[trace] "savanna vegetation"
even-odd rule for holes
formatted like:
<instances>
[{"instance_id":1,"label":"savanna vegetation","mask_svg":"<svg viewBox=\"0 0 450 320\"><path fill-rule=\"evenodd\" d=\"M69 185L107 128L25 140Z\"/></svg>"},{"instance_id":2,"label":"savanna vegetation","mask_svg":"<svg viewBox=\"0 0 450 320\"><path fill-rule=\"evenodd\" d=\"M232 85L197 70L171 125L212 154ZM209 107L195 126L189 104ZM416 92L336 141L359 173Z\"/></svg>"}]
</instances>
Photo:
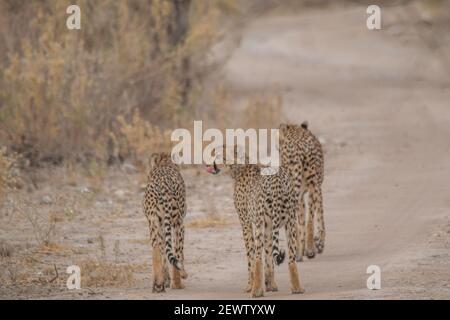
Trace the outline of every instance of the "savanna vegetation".
<instances>
[{"instance_id":1,"label":"savanna vegetation","mask_svg":"<svg viewBox=\"0 0 450 320\"><path fill-rule=\"evenodd\" d=\"M287 1L259 0L246 1L230 0L127 0L121 1L109 0L95 1L81 0L77 2L82 11L82 30L72 32L66 28L66 9L72 2L57 0L27 1L23 0L1 0L0 5L0 148L0 188L11 174L11 166L20 158L20 166L38 166L45 163L60 164L64 162L114 164L128 159L143 162L150 152L169 148L169 135L172 129L181 126L190 128L193 119L201 119L220 127L231 125L266 127L280 123L282 100L276 93L246 97L239 124L232 117L234 100L220 83L212 81L226 60L228 47L220 44L248 19L249 14L256 14L273 7L288 8L320 7L365 2L353 0ZM442 11L448 2L443 0L423 1L405 0L404 4L417 3L421 6L420 12ZM425 31L421 36L429 47L438 54L432 32ZM427 23L440 23L436 16L428 14ZM381 6L387 1L378 1Z\"/></svg>"},{"instance_id":2,"label":"savanna vegetation","mask_svg":"<svg viewBox=\"0 0 450 320\"><path fill-rule=\"evenodd\" d=\"M205 78L214 70L215 62L209 58L210 49L223 35L225 25L224 18L233 19L240 13L233 1L167 0L88 1L82 0L77 2L82 11L82 31L69 31L66 27L66 7L72 3L56 0L31 1L3 0L0 4L0 142L10 150L22 154L33 166L43 162L60 163L65 160L86 161L93 159L112 163L138 153L140 148L161 146L165 129L174 127L195 116L197 102L202 91ZM148 145L143 146L140 140L149 140Z\"/></svg>"}]
</instances>

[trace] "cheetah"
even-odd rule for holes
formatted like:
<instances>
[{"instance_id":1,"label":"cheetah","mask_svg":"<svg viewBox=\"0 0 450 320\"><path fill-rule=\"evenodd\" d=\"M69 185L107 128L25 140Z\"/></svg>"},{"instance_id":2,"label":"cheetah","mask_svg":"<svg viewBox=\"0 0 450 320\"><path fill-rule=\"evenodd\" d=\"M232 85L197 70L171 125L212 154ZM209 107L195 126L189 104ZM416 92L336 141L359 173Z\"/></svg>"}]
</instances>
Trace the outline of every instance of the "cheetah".
<instances>
[{"instance_id":1,"label":"cheetah","mask_svg":"<svg viewBox=\"0 0 450 320\"><path fill-rule=\"evenodd\" d=\"M288 124L281 124L279 128L279 142L282 165L288 168L294 180L296 194L299 199L300 206L299 225L300 235L298 242L304 255L310 258L314 258L317 253L322 253L325 245L325 226L323 208L322 185L324 177L324 157L322 147L319 141L308 128L308 123L304 122L301 126ZM308 193L308 220L305 231L305 194ZM318 235L314 238L314 221L316 214L318 224L317 229Z\"/></svg>"},{"instance_id":2,"label":"cheetah","mask_svg":"<svg viewBox=\"0 0 450 320\"><path fill-rule=\"evenodd\" d=\"M150 159L150 171L148 175L148 182L145 192L143 202L144 213L149 223L151 246L152 244L153 268L153 293L165 292L165 287L169 286L173 289L184 289L181 279L187 279L187 274L184 269L183 263L184 259L183 249L184 241L184 229L183 220L186 214L186 196L185 185L178 166L172 162L170 154L162 153L154 153ZM170 278L168 262L172 267L172 276Z\"/></svg>"},{"instance_id":3,"label":"cheetah","mask_svg":"<svg viewBox=\"0 0 450 320\"><path fill-rule=\"evenodd\" d=\"M253 298L264 296L262 268L262 251L265 250L265 283L266 291L278 291L274 276L274 260L278 266L284 261L285 252L278 249L279 229L284 226L288 244L289 269L292 293L303 293L304 289L301 285L297 269L296 258L299 254L297 246L297 216L298 204L291 178L287 170L280 168L277 173L270 175L262 175L262 166L250 164L246 156L242 164L225 164L234 182L234 204L242 227L248 262L248 285L245 291L250 292ZM207 166L207 172L214 174L219 174L220 170L215 160L212 166ZM220 159L222 163L226 163L226 151L224 146L222 155L218 154L216 160ZM234 152L236 160L239 155L236 147Z\"/></svg>"}]
</instances>

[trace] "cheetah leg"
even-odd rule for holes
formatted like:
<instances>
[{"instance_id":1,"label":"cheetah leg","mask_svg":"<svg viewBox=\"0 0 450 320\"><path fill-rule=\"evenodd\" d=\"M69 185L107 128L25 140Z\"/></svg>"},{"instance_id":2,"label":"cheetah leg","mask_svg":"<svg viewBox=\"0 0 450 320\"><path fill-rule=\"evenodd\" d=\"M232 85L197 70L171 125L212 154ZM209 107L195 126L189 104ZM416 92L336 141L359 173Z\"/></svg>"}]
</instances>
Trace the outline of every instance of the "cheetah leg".
<instances>
[{"instance_id":1,"label":"cheetah leg","mask_svg":"<svg viewBox=\"0 0 450 320\"><path fill-rule=\"evenodd\" d=\"M162 260L163 264L164 282L166 288L170 287L171 281L170 270L169 265L170 265L166 254L164 254L165 249L162 249L162 253L163 257ZM165 247L160 247L163 248ZM162 235L161 236L162 238Z\"/></svg>"},{"instance_id":2,"label":"cheetah leg","mask_svg":"<svg viewBox=\"0 0 450 320\"><path fill-rule=\"evenodd\" d=\"M160 234L156 226L157 222L153 224L150 222L150 231L152 247L152 254L153 284L153 293L160 293L165 291L164 275L163 270L163 266L165 257L163 254L162 246L163 242Z\"/></svg>"},{"instance_id":3,"label":"cheetah leg","mask_svg":"<svg viewBox=\"0 0 450 320\"><path fill-rule=\"evenodd\" d=\"M166 256L164 254L162 259L163 263L163 267L164 277L164 281L165 287L170 287L171 279L170 275L169 264Z\"/></svg>"},{"instance_id":4,"label":"cheetah leg","mask_svg":"<svg viewBox=\"0 0 450 320\"><path fill-rule=\"evenodd\" d=\"M272 255L273 251L272 241L273 233L273 227L272 222L267 219L264 232L265 234L264 245L265 243L265 283L266 291L279 291L274 277L274 260Z\"/></svg>"},{"instance_id":5,"label":"cheetah leg","mask_svg":"<svg viewBox=\"0 0 450 320\"><path fill-rule=\"evenodd\" d=\"M300 198L299 204L298 219L297 218L298 235L297 239L298 239L297 245L298 251L297 257L297 261L303 261L303 256L305 256L305 236L306 230L305 221L306 223L305 214L305 207L304 194L302 194Z\"/></svg>"},{"instance_id":6,"label":"cheetah leg","mask_svg":"<svg viewBox=\"0 0 450 320\"><path fill-rule=\"evenodd\" d=\"M182 232L183 226L178 225L174 227L175 239L175 251L178 261L184 266L182 259L183 245L183 239ZM174 289L184 289L185 287L182 283L181 278L182 278L186 279L187 275L183 268L182 270L178 270L176 267L172 266L172 277L171 288Z\"/></svg>"},{"instance_id":7,"label":"cheetah leg","mask_svg":"<svg viewBox=\"0 0 450 320\"><path fill-rule=\"evenodd\" d=\"M245 244L248 263L248 284L244 291L246 292L250 292L252 288L253 282L252 263L253 259L254 245L253 234L252 225L248 223L245 223L241 222L243 231L243 235Z\"/></svg>"},{"instance_id":8,"label":"cheetah leg","mask_svg":"<svg viewBox=\"0 0 450 320\"><path fill-rule=\"evenodd\" d=\"M257 218L256 222L255 231L255 252L253 270L253 282L252 286L251 295L253 298L262 297L264 294L262 283L263 285L263 276L262 257L262 253L264 244L263 240L263 234L264 218L262 213L260 213Z\"/></svg>"},{"instance_id":9,"label":"cheetah leg","mask_svg":"<svg viewBox=\"0 0 450 320\"><path fill-rule=\"evenodd\" d=\"M305 291L301 285L296 262L296 255L297 247L296 249L298 235L297 234L297 227L294 218L286 226L286 233L289 251L289 270L291 285L291 289L293 294L304 293Z\"/></svg>"},{"instance_id":10,"label":"cheetah leg","mask_svg":"<svg viewBox=\"0 0 450 320\"><path fill-rule=\"evenodd\" d=\"M309 198L308 199L309 210L308 211L308 218L306 232L306 256L310 259L314 258L316 254L316 250L314 240L314 220L316 209L316 200L314 196L314 188L312 184L309 185L308 194Z\"/></svg>"},{"instance_id":11,"label":"cheetah leg","mask_svg":"<svg viewBox=\"0 0 450 320\"><path fill-rule=\"evenodd\" d=\"M179 241L177 245L179 246L178 249L179 254L178 255L178 259L182 262L183 266L183 268L182 272L180 272L182 280L183 279L187 279L188 275L184 269L184 242L185 230L184 225L181 225L180 228L180 234Z\"/></svg>"},{"instance_id":12,"label":"cheetah leg","mask_svg":"<svg viewBox=\"0 0 450 320\"><path fill-rule=\"evenodd\" d=\"M316 201L317 205L317 214L318 230L318 234L319 235L314 238L316 248L319 254L323 252L325 245L325 224L324 219L323 204L323 200L321 188L319 185L315 190Z\"/></svg>"}]
</instances>

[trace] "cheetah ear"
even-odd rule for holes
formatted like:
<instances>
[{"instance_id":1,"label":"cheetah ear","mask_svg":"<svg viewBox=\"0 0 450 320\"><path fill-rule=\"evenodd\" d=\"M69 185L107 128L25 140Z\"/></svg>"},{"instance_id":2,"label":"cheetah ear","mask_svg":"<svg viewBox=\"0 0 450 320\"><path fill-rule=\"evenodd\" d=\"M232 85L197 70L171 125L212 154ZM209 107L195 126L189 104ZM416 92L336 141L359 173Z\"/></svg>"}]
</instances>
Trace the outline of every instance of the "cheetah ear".
<instances>
[{"instance_id":1,"label":"cheetah ear","mask_svg":"<svg viewBox=\"0 0 450 320\"><path fill-rule=\"evenodd\" d=\"M279 126L279 129L277 133L278 142L282 140L285 134L289 127L289 125L285 123L284 123Z\"/></svg>"},{"instance_id":2,"label":"cheetah ear","mask_svg":"<svg viewBox=\"0 0 450 320\"><path fill-rule=\"evenodd\" d=\"M304 121L301 125L302 128L306 130L308 129L309 125L308 121Z\"/></svg>"},{"instance_id":3,"label":"cheetah ear","mask_svg":"<svg viewBox=\"0 0 450 320\"><path fill-rule=\"evenodd\" d=\"M226 156L226 145L224 144L222 145L216 145L214 148L213 153L213 157L212 157L215 163L216 162L218 164L223 164Z\"/></svg>"},{"instance_id":4,"label":"cheetah ear","mask_svg":"<svg viewBox=\"0 0 450 320\"><path fill-rule=\"evenodd\" d=\"M150 158L149 161L150 168L155 168L159 161L159 154L157 153L153 153Z\"/></svg>"}]
</instances>

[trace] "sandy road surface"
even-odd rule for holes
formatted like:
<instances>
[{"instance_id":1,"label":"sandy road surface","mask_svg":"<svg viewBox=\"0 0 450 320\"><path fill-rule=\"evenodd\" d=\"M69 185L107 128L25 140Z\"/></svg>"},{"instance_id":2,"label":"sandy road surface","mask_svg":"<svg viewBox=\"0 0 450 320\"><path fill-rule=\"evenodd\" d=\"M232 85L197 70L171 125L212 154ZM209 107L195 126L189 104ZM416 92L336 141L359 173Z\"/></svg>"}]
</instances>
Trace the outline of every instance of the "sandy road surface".
<instances>
[{"instance_id":1,"label":"sandy road surface","mask_svg":"<svg viewBox=\"0 0 450 320\"><path fill-rule=\"evenodd\" d=\"M245 30L241 46L235 53L226 69L229 81L236 91L243 94L262 91L273 86L280 87L284 98L286 118L296 122L308 119L311 128L326 141L325 211L327 226L327 241L325 253L314 260L299 265L307 294L300 297L285 295L288 288L286 265L277 269L280 292L267 296L285 298L316 298L353 297L358 298L411 296L410 292L394 288L412 276L397 270L415 259L431 257L426 246L428 237L435 226L449 218L450 191L450 94L441 67L429 61L430 52L413 42L406 43L393 36L387 31L371 32L366 29L364 10L360 8L323 14L270 16L258 19ZM376 292L365 289L367 265L380 265L383 276L383 290ZM450 298L450 270L442 266L441 283L437 282L435 296ZM193 298L208 297L246 297L227 293L234 288L231 284L205 294L192 292ZM426 297L434 296L423 283L417 282L413 291ZM227 259L228 269L243 262ZM441 262L450 267L448 251ZM240 273L237 277L245 282L245 273ZM448 246L449 233L444 233L445 240ZM423 282L430 275L425 272Z\"/></svg>"}]
</instances>

